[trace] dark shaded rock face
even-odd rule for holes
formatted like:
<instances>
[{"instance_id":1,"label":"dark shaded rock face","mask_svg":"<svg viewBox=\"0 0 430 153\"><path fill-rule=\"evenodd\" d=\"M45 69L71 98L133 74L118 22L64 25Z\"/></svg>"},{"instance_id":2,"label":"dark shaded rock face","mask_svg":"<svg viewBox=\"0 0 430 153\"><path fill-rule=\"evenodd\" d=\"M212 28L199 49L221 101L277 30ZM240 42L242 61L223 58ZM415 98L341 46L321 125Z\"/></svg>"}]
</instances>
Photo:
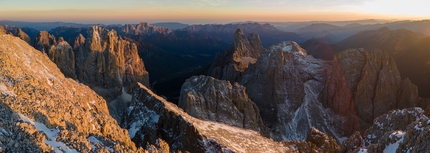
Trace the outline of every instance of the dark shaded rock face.
<instances>
[{"instance_id":1,"label":"dark shaded rock face","mask_svg":"<svg viewBox=\"0 0 430 153\"><path fill-rule=\"evenodd\" d=\"M182 87L178 106L192 116L200 119L221 122L234 126L242 128L254 130L265 136L269 135L268 129L263 123L257 106L249 99L244 87L237 83L231 84L227 81L218 80L207 76L194 76L186 80Z\"/></svg>"},{"instance_id":2,"label":"dark shaded rock face","mask_svg":"<svg viewBox=\"0 0 430 153\"><path fill-rule=\"evenodd\" d=\"M355 149L355 147L350 148L346 148L343 152L358 152L361 150L366 150L371 153L374 152L428 152L430 143L430 138L428 134L430 133L430 121L427 116L424 115L424 111L420 108L410 108L406 109L398 110L393 110L386 114L380 116L375 119L373 125L368 129L366 131L364 135L364 140L362 140L362 144L359 148ZM349 139L353 139L351 136Z\"/></svg>"},{"instance_id":3,"label":"dark shaded rock face","mask_svg":"<svg viewBox=\"0 0 430 153\"><path fill-rule=\"evenodd\" d=\"M307 56L306 51L294 42L283 42L265 49L261 54L256 63L248 68L238 82L246 87L249 96L258 106L265 125L271 129L271 137L277 140L304 140L310 128L313 126L328 134L339 138L343 135L343 121L342 117L335 115L330 111L323 107L319 100L319 96L324 87L325 82L328 68L330 63L322 60L315 59L311 56Z\"/></svg>"},{"instance_id":4,"label":"dark shaded rock face","mask_svg":"<svg viewBox=\"0 0 430 153\"><path fill-rule=\"evenodd\" d=\"M402 80L393 59L386 53L380 50L368 51L361 49L353 49L338 53L335 57L333 67L331 71L332 75L330 75L323 93L323 102L327 107L331 108L336 112L340 114L345 114L349 112L356 112L360 120L361 129L366 129L372 123L373 119L393 109L420 106L427 106L426 101L418 97L418 88L410 82L409 79ZM355 107L355 111L350 108Z\"/></svg>"},{"instance_id":5,"label":"dark shaded rock face","mask_svg":"<svg viewBox=\"0 0 430 153\"><path fill-rule=\"evenodd\" d=\"M140 85L141 88L134 93L132 103L128 109L123 121L122 126L129 130L129 134L133 141L139 146L145 146L148 144L156 144L160 139L165 141L170 147L170 151L207 152L291 152L290 146L286 146L267 138L262 137L257 132L250 130L246 130L220 123L200 120L190 116L177 106L160 97L144 86Z\"/></svg>"},{"instance_id":6,"label":"dark shaded rock face","mask_svg":"<svg viewBox=\"0 0 430 153\"><path fill-rule=\"evenodd\" d=\"M51 46L56 45L57 45L56 39L55 36L54 36L50 34L46 31L40 31L36 36L34 39L33 43L33 47L41 51L46 53L47 52L51 49Z\"/></svg>"},{"instance_id":7,"label":"dark shaded rock face","mask_svg":"<svg viewBox=\"0 0 430 153\"><path fill-rule=\"evenodd\" d=\"M212 76L218 79L228 80L234 83L251 64L255 64L263 49L259 36L259 35L252 33L249 34L247 39L241 29L237 29L234 35L234 44L227 49L227 50L222 53L217 55L214 60L207 72L207 75Z\"/></svg>"},{"instance_id":8,"label":"dark shaded rock face","mask_svg":"<svg viewBox=\"0 0 430 153\"><path fill-rule=\"evenodd\" d=\"M78 79L82 82L88 84L96 90L100 94L107 99L111 99L115 98L120 94L123 87L125 87L125 92L126 90L129 94L135 86L136 82L140 82L145 85L149 86L148 74L145 69L143 62L137 54L137 48L135 44L129 42L119 38L114 30L111 31L95 26L88 29L88 38L84 39L81 34L75 41L76 71ZM102 89L106 89L115 92L106 92Z\"/></svg>"}]
</instances>

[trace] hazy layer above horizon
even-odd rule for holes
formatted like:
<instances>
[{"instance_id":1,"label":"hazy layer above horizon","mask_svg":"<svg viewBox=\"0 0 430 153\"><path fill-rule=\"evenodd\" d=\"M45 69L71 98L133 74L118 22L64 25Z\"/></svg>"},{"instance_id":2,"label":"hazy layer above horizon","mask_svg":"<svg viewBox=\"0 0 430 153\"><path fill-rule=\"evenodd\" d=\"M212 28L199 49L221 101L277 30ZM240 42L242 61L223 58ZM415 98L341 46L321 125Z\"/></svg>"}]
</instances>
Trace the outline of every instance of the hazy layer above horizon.
<instances>
[{"instance_id":1,"label":"hazy layer above horizon","mask_svg":"<svg viewBox=\"0 0 430 153\"><path fill-rule=\"evenodd\" d=\"M43 21L61 21L83 23L135 23L139 21L157 22L172 21L186 23L225 23L237 21L258 21L273 22L322 20L326 21L343 20L355 20L376 18L379 19L400 20L409 19L416 20L430 18L430 11L427 11L427 7L430 1L424 0L395 1L385 0L304 0L299 1L283 0L202 0L187 0L181 1L165 0L149 1L127 0L77 0L73 1L59 0L41 0L37 1L23 0L0 0L0 20Z\"/></svg>"}]
</instances>

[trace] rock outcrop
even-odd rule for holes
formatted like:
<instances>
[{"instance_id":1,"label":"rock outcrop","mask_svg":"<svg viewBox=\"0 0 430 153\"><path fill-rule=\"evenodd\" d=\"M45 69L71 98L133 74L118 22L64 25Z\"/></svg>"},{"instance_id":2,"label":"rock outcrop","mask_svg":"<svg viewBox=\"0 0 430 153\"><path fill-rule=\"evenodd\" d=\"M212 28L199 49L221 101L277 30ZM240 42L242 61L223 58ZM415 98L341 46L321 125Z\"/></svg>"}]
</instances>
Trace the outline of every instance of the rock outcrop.
<instances>
[{"instance_id":1,"label":"rock outcrop","mask_svg":"<svg viewBox=\"0 0 430 153\"><path fill-rule=\"evenodd\" d=\"M6 31L3 26L0 26L0 34L6 34Z\"/></svg>"},{"instance_id":2,"label":"rock outcrop","mask_svg":"<svg viewBox=\"0 0 430 153\"><path fill-rule=\"evenodd\" d=\"M18 37L23 40L29 44L31 44L31 40L29 36L20 28L16 28L13 34L14 35L17 37Z\"/></svg>"},{"instance_id":3,"label":"rock outcrop","mask_svg":"<svg viewBox=\"0 0 430 153\"><path fill-rule=\"evenodd\" d=\"M261 54L256 63L248 68L238 82L242 85L246 87L248 95L258 106L265 125L271 129L271 137L277 140L305 140L307 133L311 127L315 127L337 139L343 136L343 118L334 114L323 106L319 99L319 95L323 89L327 74L326 69L330 63L322 60L315 59L311 56L307 56L306 51L294 42L283 42L265 49Z\"/></svg>"},{"instance_id":4,"label":"rock outcrop","mask_svg":"<svg viewBox=\"0 0 430 153\"><path fill-rule=\"evenodd\" d=\"M56 65L49 60L47 56L31 47L25 42L16 37L9 35L0 35L0 119L0 147L2 152L113 152L138 152L134 144L131 140L126 130L120 128L117 123L109 114L106 102L99 96L89 88L69 78L65 78Z\"/></svg>"},{"instance_id":5,"label":"rock outcrop","mask_svg":"<svg viewBox=\"0 0 430 153\"><path fill-rule=\"evenodd\" d=\"M409 79L402 80L393 59L385 52L379 50L367 51L363 49L351 49L336 54L330 75L326 83L326 87L323 91L322 95L324 106L331 108L337 113L341 114L352 113L356 113L360 121L361 129L366 129L372 123L373 119L391 110L419 106L423 107L428 105L426 101L418 97L418 90L416 86L409 81Z\"/></svg>"},{"instance_id":6,"label":"rock outcrop","mask_svg":"<svg viewBox=\"0 0 430 153\"><path fill-rule=\"evenodd\" d=\"M255 64L263 49L259 36L259 35L252 33L249 34L247 39L243 33L242 29L237 29L234 35L234 44L230 46L227 50L220 54L217 54L209 69L207 71L207 75L212 76L218 79L227 80L232 82L236 82L237 80L242 74L251 64Z\"/></svg>"},{"instance_id":7,"label":"rock outcrop","mask_svg":"<svg viewBox=\"0 0 430 153\"><path fill-rule=\"evenodd\" d=\"M340 148L335 139L326 135L326 134L313 127L312 127L308 133L306 140L308 143L312 143L316 145L318 149L318 152L333 152L331 153L339 152L340 150Z\"/></svg>"},{"instance_id":8,"label":"rock outcrop","mask_svg":"<svg viewBox=\"0 0 430 153\"><path fill-rule=\"evenodd\" d=\"M75 57L73 49L69 44L60 37L58 41L58 44L56 45L51 46L51 48L47 53L52 62L54 62L65 76L76 80L77 78L75 68Z\"/></svg>"},{"instance_id":9,"label":"rock outcrop","mask_svg":"<svg viewBox=\"0 0 430 153\"><path fill-rule=\"evenodd\" d=\"M359 148L355 149L355 147L345 149L341 152L358 152L362 151L373 152L426 152L430 149L429 145L430 139L429 134L430 130L430 121L428 117L424 115L424 111L420 108L411 108L399 110L393 110L386 114L380 116L375 119L373 124L370 128L365 131L364 137ZM355 139L350 137L349 139Z\"/></svg>"},{"instance_id":10,"label":"rock outcrop","mask_svg":"<svg viewBox=\"0 0 430 153\"><path fill-rule=\"evenodd\" d=\"M76 70L77 76L79 81L87 84L106 99L111 100L117 98L121 93L123 89L129 94L136 87L136 83L140 82L146 86L149 86L148 74L145 69L143 62L137 53L137 46L117 36L117 34L115 30L110 31L106 29L96 26L95 26L88 29L88 39L83 39L82 35L78 36L75 42Z\"/></svg>"},{"instance_id":11,"label":"rock outcrop","mask_svg":"<svg viewBox=\"0 0 430 153\"><path fill-rule=\"evenodd\" d=\"M245 88L237 83L230 84L228 81L218 80L208 76L193 76L185 81L182 87L178 106L190 115L199 119L220 122L233 126L254 130L265 136L269 136L268 129L263 123L258 108L248 97Z\"/></svg>"},{"instance_id":12,"label":"rock outcrop","mask_svg":"<svg viewBox=\"0 0 430 153\"><path fill-rule=\"evenodd\" d=\"M33 43L33 47L45 53L46 53L50 50L53 45L57 45L56 37L50 34L46 31L40 31L36 36L34 39Z\"/></svg>"},{"instance_id":13,"label":"rock outcrop","mask_svg":"<svg viewBox=\"0 0 430 153\"><path fill-rule=\"evenodd\" d=\"M170 29L166 27L158 26L153 26L148 23L144 22L140 22L140 23L135 26L134 26L130 24L126 24L121 30L121 32L127 35L140 35L144 36L157 35L169 35L173 34L173 30Z\"/></svg>"},{"instance_id":14,"label":"rock outcrop","mask_svg":"<svg viewBox=\"0 0 430 153\"><path fill-rule=\"evenodd\" d=\"M166 101L166 100L155 94L145 86L141 85L141 87L133 96L133 101L127 111L127 114L122 125L127 128L132 139L138 146L144 146L148 143L155 144L161 139L165 141L170 147L170 151L207 152L292 152L290 146L286 146L267 138L260 136L259 133L251 130L246 130L221 123L200 120L190 116L181 109L172 103Z\"/></svg>"}]
</instances>

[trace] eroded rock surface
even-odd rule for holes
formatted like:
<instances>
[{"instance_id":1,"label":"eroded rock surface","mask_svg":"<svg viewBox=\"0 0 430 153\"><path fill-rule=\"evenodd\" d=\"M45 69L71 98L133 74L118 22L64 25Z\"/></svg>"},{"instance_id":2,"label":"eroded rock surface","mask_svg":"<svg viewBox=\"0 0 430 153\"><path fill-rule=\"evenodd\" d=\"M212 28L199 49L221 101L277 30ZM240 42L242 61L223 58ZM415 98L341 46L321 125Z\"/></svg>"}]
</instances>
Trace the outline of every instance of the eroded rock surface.
<instances>
[{"instance_id":1,"label":"eroded rock surface","mask_svg":"<svg viewBox=\"0 0 430 153\"><path fill-rule=\"evenodd\" d=\"M23 40L29 44L31 44L31 38L20 28L16 28L13 34L17 37L18 37Z\"/></svg>"},{"instance_id":2,"label":"eroded rock surface","mask_svg":"<svg viewBox=\"0 0 430 153\"><path fill-rule=\"evenodd\" d=\"M208 76L193 76L185 81L182 87L178 106L192 116L200 119L220 122L242 128L254 130L259 132L265 136L269 135L267 127L263 123L258 108L248 97L245 88L237 83L230 84L230 82L216 79Z\"/></svg>"},{"instance_id":3,"label":"eroded rock surface","mask_svg":"<svg viewBox=\"0 0 430 153\"><path fill-rule=\"evenodd\" d=\"M374 124L370 128L366 130L362 144L358 149L353 149L356 147L349 148L345 148L342 152L355 152L366 151L370 153L377 152L427 152L430 148L429 146L430 138L428 135L430 131L430 121L427 116L423 115L424 111L420 108L416 107L416 108L399 109L390 111L389 113L381 115L374 120ZM354 139L350 137L349 139Z\"/></svg>"},{"instance_id":4,"label":"eroded rock surface","mask_svg":"<svg viewBox=\"0 0 430 153\"><path fill-rule=\"evenodd\" d=\"M71 152L138 152L134 144L130 139L127 130L121 129L116 122L109 114L108 108L103 98L99 96L89 88L71 79L65 77L56 66L47 56L36 50L23 41L16 37L9 35L0 35L0 70L0 118L1 116L0 125L0 146L2 151L9 152L58 152L62 151Z\"/></svg>"},{"instance_id":5,"label":"eroded rock surface","mask_svg":"<svg viewBox=\"0 0 430 153\"><path fill-rule=\"evenodd\" d=\"M208 152L292 152L289 146L285 146L270 139L262 137L258 132L250 130L246 130L221 123L200 120L190 116L181 109L172 103L166 101L166 100L155 94L143 85L134 95L133 101L127 111L127 115L122 125L127 128L132 139L138 146L145 146L147 143L155 145L159 138L168 143L171 151Z\"/></svg>"},{"instance_id":6,"label":"eroded rock surface","mask_svg":"<svg viewBox=\"0 0 430 153\"><path fill-rule=\"evenodd\" d=\"M426 100L418 97L418 90L416 86L411 83L409 79L402 80L393 58L390 57L387 53L380 50L367 51L363 49L351 49L336 54L332 70L332 74L327 81L323 96L323 103L330 108L339 114L352 113L356 112L360 121L361 129L367 129L372 122L374 118L388 112L393 109L404 108L419 106L423 107L428 105ZM356 110L351 110L353 104Z\"/></svg>"},{"instance_id":7,"label":"eroded rock surface","mask_svg":"<svg viewBox=\"0 0 430 153\"><path fill-rule=\"evenodd\" d=\"M249 34L247 39L242 30L243 29L237 29L234 35L234 44L230 46L227 50L222 53L217 55L214 60L211 66L208 70L207 75L212 76L218 79L227 80L234 82L239 78L242 74L251 64L255 64L263 49L259 36L259 35L252 33Z\"/></svg>"},{"instance_id":8,"label":"eroded rock surface","mask_svg":"<svg viewBox=\"0 0 430 153\"><path fill-rule=\"evenodd\" d=\"M65 76L73 79L77 79L77 77L75 69L75 57L73 49L68 43L61 38L60 38L57 45L52 45L50 50L47 53L52 62L54 62Z\"/></svg>"},{"instance_id":9,"label":"eroded rock surface","mask_svg":"<svg viewBox=\"0 0 430 153\"><path fill-rule=\"evenodd\" d=\"M40 31L36 36L34 39L33 43L33 47L41 51L46 53L50 50L52 46L57 44L57 42L55 36L50 34L46 31Z\"/></svg>"},{"instance_id":10,"label":"eroded rock surface","mask_svg":"<svg viewBox=\"0 0 430 153\"><path fill-rule=\"evenodd\" d=\"M122 26L121 32L127 35L140 35L144 36L157 35L169 35L173 34L173 30L170 29L166 27L158 26L153 26L146 22L141 22L135 26L134 26L130 24L126 24L123 28Z\"/></svg>"}]
</instances>

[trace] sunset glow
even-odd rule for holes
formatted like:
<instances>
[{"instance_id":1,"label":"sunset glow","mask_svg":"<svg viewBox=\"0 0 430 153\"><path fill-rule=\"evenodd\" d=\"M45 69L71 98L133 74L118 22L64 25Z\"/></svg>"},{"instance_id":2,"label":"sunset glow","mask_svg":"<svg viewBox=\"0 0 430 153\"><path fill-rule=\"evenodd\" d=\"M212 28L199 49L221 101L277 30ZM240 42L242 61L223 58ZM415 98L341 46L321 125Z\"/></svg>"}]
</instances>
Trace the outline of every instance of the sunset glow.
<instances>
[{"instance_id":1,"label":"sunset glow","mask_svg":"<svg viewBox=\"0 0 430 153\"><path fill-rule=\"evenodd\" d=\"M0 20L50 21L65 21L85 23L125 23L145 21L150 22L174 21L188 23L225 23L239 21L273 21L280 22L293 21L334 20L380 19L397 20L410 19L414 20L430 18L430 13L426 7L429 6L430 2L425 0L396 1L382 0L354 0L350 1L338 0L322 0L314 1L308 0L300 1L278 0L270 0L266 1L258 0L239 0L235 1L225 0L188 0L184 1L162 0L155 1L119 0L77 0L73 1L57 0L42 0L38 1L20 0L0 0Z\"/></svg>"}]
</instances>

